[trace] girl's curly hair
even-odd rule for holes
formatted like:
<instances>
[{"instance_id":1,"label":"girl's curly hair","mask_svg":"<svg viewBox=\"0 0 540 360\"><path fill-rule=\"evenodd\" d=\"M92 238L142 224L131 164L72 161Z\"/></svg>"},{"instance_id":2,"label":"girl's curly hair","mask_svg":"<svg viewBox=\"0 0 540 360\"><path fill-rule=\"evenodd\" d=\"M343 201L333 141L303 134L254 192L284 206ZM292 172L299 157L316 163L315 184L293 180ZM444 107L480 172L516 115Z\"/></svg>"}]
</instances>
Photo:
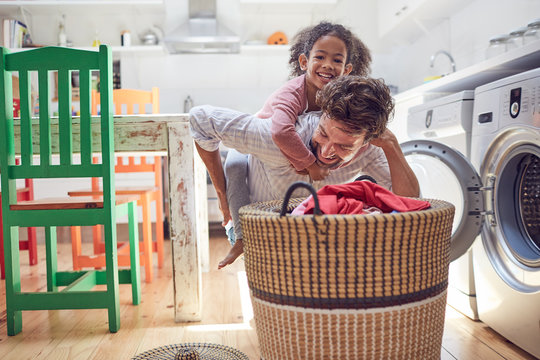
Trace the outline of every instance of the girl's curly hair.
<instances>
[{"instance_id":1,"label":"girl's curly hair","mask_svg":"<svg viewBox=\"0 0 540 360\"><path fill-rule=\"evenodd\" d=\"M346 64L350 63L354 67L349 75L354 75L367 76L370 72L371 55L369 50L365 44L355 35L349 30L342 25L326 22L322 22L317 25L308 27L301 30L293 37L290 52L289 65L291 69L290 74L291 78L299 76L306 72L300 68L298 60L300 55L303 54L308 58L311 50L317 40L323 36L334 36L340 39L346 44L347 54Z\"/></svg>"}]
</instances>

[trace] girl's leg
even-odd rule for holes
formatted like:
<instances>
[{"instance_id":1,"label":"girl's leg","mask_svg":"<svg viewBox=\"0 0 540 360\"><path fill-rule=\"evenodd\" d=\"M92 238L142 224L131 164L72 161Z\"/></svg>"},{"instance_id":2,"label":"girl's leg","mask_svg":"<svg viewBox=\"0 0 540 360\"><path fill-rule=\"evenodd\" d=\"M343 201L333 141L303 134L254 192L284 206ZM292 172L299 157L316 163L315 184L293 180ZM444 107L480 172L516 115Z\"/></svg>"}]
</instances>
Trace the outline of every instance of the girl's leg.
<instances>
[{"instance_id":1,"label":"girl's leg","mask_svg":"<svg viewBox=\"0 0 540 360\"><path fill-rule=\"evenodd\" d=\"M227 197L229 208L233 222L233 229L228 230L227 233L231 245L235 245L236 239L242 239L242 234L239 215L239 208L250 203L249 190L247 183L248 169L248 156L233 149L228 151L228 153L225 161L224 170L227 183Z\"/></svg>"}]
</instances>

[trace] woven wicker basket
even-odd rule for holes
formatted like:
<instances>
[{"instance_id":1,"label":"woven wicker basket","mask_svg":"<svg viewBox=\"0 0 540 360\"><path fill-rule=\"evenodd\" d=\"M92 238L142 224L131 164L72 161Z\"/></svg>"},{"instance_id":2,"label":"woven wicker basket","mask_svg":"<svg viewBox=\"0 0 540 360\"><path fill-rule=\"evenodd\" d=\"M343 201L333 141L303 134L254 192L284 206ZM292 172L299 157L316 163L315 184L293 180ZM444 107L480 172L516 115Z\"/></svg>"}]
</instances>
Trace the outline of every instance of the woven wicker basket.
<instances>
[{"instance_id":1,"label":"woven wicker basket","mask_svg":"<svg viewBox=\"0 0 540 360\"><path fill-rule=\"evenodd\" d=\"M240 210L244 236L245 265L250 288L261 355L264 360L337 359L440 359L447 290L450 240L454 208L452 204L438 200L428 200L432 207L423 211L375 215L328 215L280 216L279 211L282 206L290 211L303 199L254 203Z\"/></svg>"},{"instance_id":2,"label":"woven wicker basket","mask_svg":"<svg viewBox=\"0 0 540 360\"><path fill-rule=\"evenodd\" d=\"M182 344L177 344L167 345L148 350L132 358L132 360L249 360L247 356L241 352L233 348L224 345L205 343L186 343Z\"/></svg>"}]
</instances>

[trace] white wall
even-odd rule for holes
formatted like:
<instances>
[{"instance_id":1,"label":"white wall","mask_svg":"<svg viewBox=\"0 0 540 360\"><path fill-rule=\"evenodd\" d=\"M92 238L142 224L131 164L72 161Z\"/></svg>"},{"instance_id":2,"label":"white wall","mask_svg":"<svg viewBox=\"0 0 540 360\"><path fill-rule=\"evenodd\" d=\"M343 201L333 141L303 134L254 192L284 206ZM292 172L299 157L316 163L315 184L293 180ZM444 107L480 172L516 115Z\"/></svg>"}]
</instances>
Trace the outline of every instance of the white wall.
<instances>
[{"instance_id":1,"label":"white wall","mask_svg":"<svg viewBox=\"0 0 540 360\"><path fill-rule=\"evenodd\" d=\"M257 48L242 47L241 54L204 55L188 54L161 56L122 55L121 70L123 87L143 88L160 87L160 104L162 112L183 112L183 100L190 95L196 105L209 103L214 105L225 106L252 113L258 111L267 97L287 80L289 73L288 62L289 56L288 47L262 50ZM268 37L276 31L283 31L291 39L299 29L324 20L342 23L352 29L368 46L377 41L375 11L376 13L376 0L361 1L340 0L335 4L304 5L300 4L256 4L242 3L238 0L219 0L217 12L219 21L239 35L242 41L257 40L265 42ZM166 0L167 14L164 26L165 32L171 31L187 20L187 0L176 1Z\"/></svg>"},{"instance_id":2,"label":"white wall","mask_svg":"<svg viewBox=\"0 0 540 360\"><path fill-rule=\"evenodd\" d=\"M387 39L380 39L377 33L377 0L360 1L339 0L334 5L265 4L248 4L235 0L219 0L218 5L218 17L221 22L240 35L242 40L264 40L275 31L283 31L291 38L301 28L325 20L342 23L352 29L373 51L372 76L384 78L388 84L396 85L400 92L422 84L425 77L449 73L451 69L449 60L443 56L436 58L434 69L429 67L429 59L440 48L448 51L453 55L458 71L482 60L490 37L510 31L527 23L540 15L540 1L536 0L475 0L449 17L438 19L417 19L424 24L438 23L420 36L397 45ZM125 56L122 60L122 82L125 87L149 88L153 86L161 86L162 112L177 112L183 110L183 100L189 94L196 104L209 103L226 106L249 112L256 112L269 94L286 80L288 75L288 51L247 51L244 47L241 55L175 55L162 57L146 56ZM166 0L167 12L164 30L170 31L187 19L187 0L176 1Z\"/></svg>"},{"instance_id":3,"label":"white wall","mask_svg":"<svg viewBox=\"0 0 540 360\"><path fill-rule=\"evenodd\" d=\"M467 6L449 18L440 19L440 24L410 44L395 47L388 51L379 53L377 58L378 62L377 69L389 82L398 84L399 90L403 91L422 84L424 78L429 76L445 74L451 71L450 63L444 56L436 58L434 68L429 68L430 58L437 50L444 49L452 54L458 71L485 59L485 51L489 43L489 38L501 34L506 34L515 29L526 25L530 21L540 17L540 0L515 0L510 2L505 0L474 0Z\"/></svg>"},{"instance_id":4,"label":"white wall","mask_svg":"<svg viewBox=\"0 0 540 360\"><path fill-rule=\"evenodd\" d=\"M377 9L380 0L336 0L336 4L245 3L240 0L217 0L218 20L241 36L241 40L264 40L275 31L284 31L290 39L301 28L325 20L342 23L351 28L373 51L372 75L386 79L387 83L395 85L402 91L421 84L425 77L450 72L449 62L443 57L438 58L433 69L429 67L430 56L441 48L453 54L458 70L482 60L490 37L513 30L540 16L540 0L473 0L460 10L446 17L415 19L429 31L418 37L397 42L379 38ZM255 112L271 91L281 85L288 75L286 51L266 53L249 52L238 55L182 55L168 56L164 54L123 56L123 86L145 88L160 86L163 112L177 112L182 110L183 98L191 93L196 103L210 102ZM77 46L91 46L96 30L101 43L120 45L120 33L124 30L131 30L134 45L140 44L139 35L156 26L168 33L188 19L188 0L164 0L164 7L128 5L75 7L69 6L28 7L29 11L26 21L30 24L35 44L53 45L57 43L58 25L62 13L66 14L67 37ZM25 20L18 13L15 18Z\"/></svg>"}]
</instances>

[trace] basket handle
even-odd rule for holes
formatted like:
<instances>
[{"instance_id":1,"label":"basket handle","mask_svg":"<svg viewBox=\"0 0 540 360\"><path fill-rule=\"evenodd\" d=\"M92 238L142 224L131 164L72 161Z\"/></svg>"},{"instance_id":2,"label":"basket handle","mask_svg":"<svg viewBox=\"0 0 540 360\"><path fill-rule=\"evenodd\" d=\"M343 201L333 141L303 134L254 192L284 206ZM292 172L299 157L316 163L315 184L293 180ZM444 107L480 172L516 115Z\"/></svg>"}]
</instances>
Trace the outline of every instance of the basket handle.
<instances>
[{"instance_id":1,"label":"basket handle","mask_svg":"<svg viewBox=\"0 0 540 360\"><path fill-rule=\"evenodd\" d=\"M354 180L355 181L361 181L368 180L376 184L377 184L377 181L372 177L368 175L361 175Z\"/></svg>"},{"instance_id":2,"label":"basket handle","mask_svg":"<svg viewBox=\"0 0 540 360\"><path fill-rule=\"evenodd\" d=\"M302 181L298 181L293 183L288 189L285 195L281 209L280 216L284 216L286 214L289 201L292 194L297 188L302 187L308 189L311 193L315 202L315 206L313 214L316 215L321 215L319 203L316 191L311 184Z\"/></svg>"}]
</instances>

